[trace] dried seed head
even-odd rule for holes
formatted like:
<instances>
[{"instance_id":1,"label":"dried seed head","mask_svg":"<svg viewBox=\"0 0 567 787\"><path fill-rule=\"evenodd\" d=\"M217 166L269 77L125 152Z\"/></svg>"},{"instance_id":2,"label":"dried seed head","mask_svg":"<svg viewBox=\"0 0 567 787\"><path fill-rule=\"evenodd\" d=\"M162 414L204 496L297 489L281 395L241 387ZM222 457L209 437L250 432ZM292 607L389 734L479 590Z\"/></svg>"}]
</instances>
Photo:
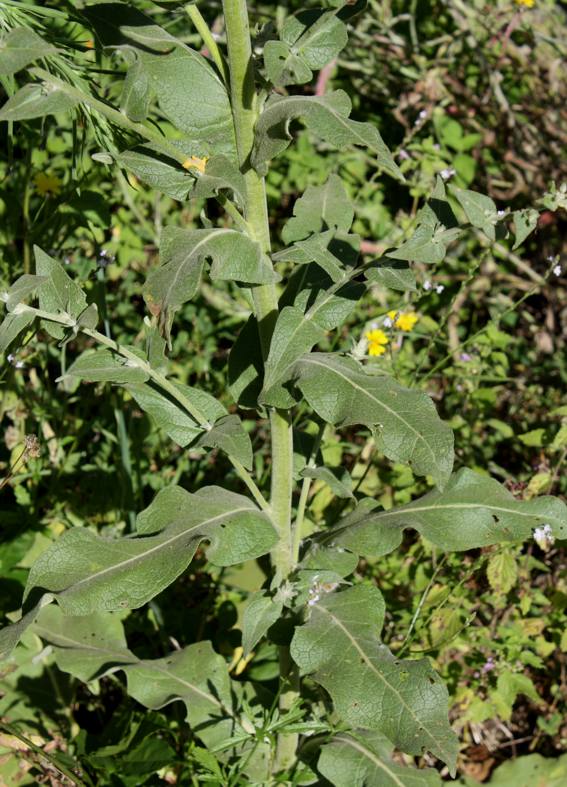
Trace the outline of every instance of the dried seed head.
<instances>
[{"instance_id":1,"label":"dried seed head","mask_svg":"<svg viewBox=\"0 0 567 787\"><path fill-rule=\"evenodd\" d=\"M38 438L34 434L30 435L26 435L24 439L25 450L28 455L33 458L38 458L41 453L40 444Z\"/></svg>"}]
</instances>

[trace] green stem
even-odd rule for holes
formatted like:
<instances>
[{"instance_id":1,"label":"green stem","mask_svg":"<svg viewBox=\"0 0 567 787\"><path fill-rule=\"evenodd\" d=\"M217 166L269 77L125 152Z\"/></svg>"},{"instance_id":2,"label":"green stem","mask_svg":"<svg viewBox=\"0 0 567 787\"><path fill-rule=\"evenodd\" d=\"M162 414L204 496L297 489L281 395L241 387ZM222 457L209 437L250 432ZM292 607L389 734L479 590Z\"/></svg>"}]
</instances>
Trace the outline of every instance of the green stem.
<instances>
[{"instance_id":1,"label":"green stem","mask_svg":"<svg viewBox=\"0 0 567 787\"><path fill-rule=\"evenodd\" d=\"M254 142L254 130L258 114L258 99L255 88L253 61L246 0L223 0L230 72L231 101L240 166L245 178L247 191L246 218L250 233L259 244L266 255L270 253L270 235L266 194L264 179L258 175L250 165L250 156ZM272 519L279 535L279 540L271 555L276 581L283 581L292 569L291 536L291 513L293 466L293 435L289 412L270 410L272 464L271 471L271 503ZM264 360L268 355L271 337L278 312L277 293L273 284L252 288L255 315L258 321L260 341ZM280 678L282 686L280 709L285 711L297 695L298 682L297 673L289 656L288 648L280 647ZM275 766L277 770L285 770L295 762L297 735L278 735Z\"/></svg>"},{"instance_id":2,"label":"green stem","mask_svg":"<svg viewBox=\"0 0 567 787\"><path fill-rule=\"evenodd\" d=\"M227 86L230 84L230 75L227 64L208 25L196 5L189 3L185 8L186 12L209 52L213 61Z\"/></svg>"},{"instance_id":3,"label":"green stem","mask_svg":"<svg viewBox=\"0 0 567 787\"><path fill-rule=\"evenodd\" d=\"M304 520L307 502L312 479L309 477L305 477L302 484L293 531L292 552L292 560L294 568L297 564L299 559L299 554L301 542L301 533ZM325 429L326 423L321 423L315 439L307 465L308 469L316 466L316 459Z\"/></svg>"}]
</instances>

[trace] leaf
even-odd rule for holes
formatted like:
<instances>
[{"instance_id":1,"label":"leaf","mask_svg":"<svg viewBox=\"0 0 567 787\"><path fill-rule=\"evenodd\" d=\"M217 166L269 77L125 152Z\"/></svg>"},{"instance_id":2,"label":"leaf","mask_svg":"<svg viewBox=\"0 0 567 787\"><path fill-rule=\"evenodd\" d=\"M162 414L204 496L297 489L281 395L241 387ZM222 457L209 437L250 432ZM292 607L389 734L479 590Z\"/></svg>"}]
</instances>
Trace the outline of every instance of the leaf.
<instances>
[{"instance_id":1,"label":"leaf","mask_svg":"<svg viewBox=\"0 0 567 787\"><path fill-rule=\"evenodd\" d=\"M290 372L298 359L324 337L324 331L300 310L293 306L287 306L279 313L271 340L269 353L265 364L264 379L264 386L259 398L262 403L271 405L282 409L292 407L296 399L279 383L288 381Z\"/></svg>"},{"instance_id":2,"label":"leaf","mask_svg":"<svg viewBox=\"0 0 567 787\"><path fill-rule=\"evenodd\" d=\"M154 54L145 48L138 50L144 70L147 74L161 110L177 129L183 132L191 143L197 145L195 155L226 155L231 161L237 162L235 134L229 97L223 82L209 63L202 55L184 46L176 46L171 52Z\"/></svg>"},{"instance_id":3,"label":"leaf","mask_svg":"<svg viewBox=\"0 0 567 787\"><path fill-rule=\"evenodd\" d=\"M7 75L14 74L39 58L45 57L55 53L58 49L44 41L32 28L20 27L9 31L0 42L0 75Z\"/></svg>"},{"instance_id":4,"label":"leaf","mask_svg":"<svg viewBox=\"0 0 567 787\"><path fill-rule=\"evenodd\" d=\"M130 384L125 387L138 404L152 419L158 428L163 429L170 438L180 446L185 447L204 434L205 430L176 399L151 384ZM173 382L174 387L212 424L219 419L226 416L226 410L216 399L204 391Z\"/></svg>"},{"instance_id":5,"label":"leaf","mask_svg":"<svg viewBox=\"0 0 567 787\"><path fill-rule=\"evenodd\" d=\"M345 283L333 283L332 279L315 264L307 264L293 273L288 282L286 289L280 301L280 308L293 304L297 308L305 313L309 313L309 319L326 331L332 330L343 324L353 310L365 291L364 284L350 280Z\"/></svg>"},{"instance_id":6,"label":"leaf","mask_svg":"<svg viewBox=\"0 0 567 787\"><path fill-rule=\"evenodd\" d=\"M108 349L98 349L96 350L88 350L79 356L75 362L66 370L64 377L75 377L82 380L92 382L111 382L119 384L132 383L142 383L149 379L149 374L144 368Z\"/></svg>"},{"instance_id":7,"label":"leaf","mask_svg":"<svg viewBox=\"0 0 567 787\"><path fill-rule=\"evenodd\" d=\"M47 115L63 113L72 110L80 103L78 99L71 97L62 90L41 84L34 83L25 85L4 103L0 111L0 121L19 121L43 117Z\"/></svg>"},{"instance_id":8,"label":"leaf","mask_svg":"<svg viewBox=\"0 0 567 787\"><path fill-rule=\"evenodd\" d=\"M361 365L352 359L337 355L312 353L302 358L294 368L295 382L309 404L324 421L340 427L361 423L375 431L377 445L390 460L409 463L418 475L432 475L436 484L443 487L450 475L453 462L453 435L450 427L439 419L433 403L426 394L401 387L391 378L384 375L374 376L366 373Z\"/></svg>"},{"instance_id":9,"label":"leaf","mask_svg":"<svg viewBox=\"0 0 567 787\"><path fill-rule=\"evenodd\" d=\"M149 78L139 58L135 56L133 63L129 67L123 85L120 100L121 109L126 115L130 119L135 122L142 122L147 118L152 97L152 90Z\"/></svg>"},{"instance_id":10,"label":"leaf","mask_svg":"<svg viewBox=\"0 0 567 787\"><path fill-rule=\"evenodd\" d=\"M313 76L312 69L319 69L336 57L346 44L348 39L346 27L336 16L336 11L313 10L301 12L287 18L282 29L280 41L268 41L264 48L264 61L268 78L276 87L292 84L302 84L311 80Z\"/></svg>"},{"instance_id":11,"label":"leaf","mask_svg":"<svg viewBox=\"0 0 567 787\"><path fill-rule=\"evenodd\" d=\"M539 216L539 212L534 209L529 208L513 212L515 236L515 241L513 246L513 250L517 249L536 228L538 223Z\"/></svg>"},{"instance_id":12,"label":"leaf","mask_svg":"<svg viewBox=\"0 0 567 787\"><path fill-rule=\"evenodd\" d=\"M35 315L30 312L22 312L17 314L11 313L6 314L0 326L0 354L4 354L10 346L35 319Z\"/></svg>"},{"instance_id":13,"label":"leaf","mask_svg":"<svg viewBox=\"0 0 567 787\"><path fill-rule=\"evenodd\" d=\"M24 274L20 276L0 298L5 302L8 311L12 311L18 304L23 302L31 295L35 293L38 289L47 279L43 276L38 276L30 274Z\"/></svg>"},{"instance_id":14,"label":"leaf","mask_svg":"<svg viewBox=\"0 0 567 787\"><path fill-rule=\"evenodd\" d=\"M121 153L116 156L117 163L129 170L137 177L152 188L157 190L176 200L185 201L192 190L195 183L195 176L183 168L177 161L149 145L142 145Z\"/></svg>"},{"instance_id":15,"label":"leaf","mask_svg":"<svg viewBox=\"0 0 567 787\"><path fill-rule=\"evenodd\" d=\"M352 490L349 476L345 473L345 480L341 480L327 467L307 467L301 471L300 476L312 478L322 481L329 487L335 496L345 499L354 497Z\"/></svg>"},{"instance_id":16,"label":"leaf","mask_svg":"<svg viewBox=\"0 0 567 787\"><path fill-rule=\"evenodd\" d=\"M498 220L496 205L490 197L469 190L452 187L452 191L461 205L469 222L475 227L481 229L490 240L495 241L495 226Z\"/></svg>"},{"instance_id":17,"label":"leaf","mask_svg":"<svg viewBox=\"0 0 567 787\"><path fill-rule=\"evenodd\" d=\"M245 732L234 710L230 678L225 660L213 650L210 642L200 642L171 653L164 658L151 660L139 659L128 648L119 616L111 613L96 613L84 617L66 616L55 606L41 611L33 630L46 642L51 644L58 667L83 681L88 681L119 669L124 671L128 684L128 693L145 707L159 709L176 700L182 700L186 706L187 720L196 734L211 747L223 743L237 733Z\"/></svg>"},{"instance_id":18,"label":"leaf","mask_svg":"<svg viewBox=\"0 0 567 787\"><path fill-rule=\"evenodd\" d=\"M44 311L55 313L65 312L73 318L78 318L87 306L85 293L77 283L69 277L61 263L49 256L38 247L34 245L34 251L37 275L46 277L47 281L42 284L39 290L39 308ZM64 338L68 329L64 326L43 319L40 325L53 337L60 340Z\"/></svg>"},{"instance_id":19,"label":"leaf","mask_svg":"<svg viewBox=\"0 0 567 787\"><path fill-rule=\"evenodd\" d=\"M228 380L230 392L235 402L242 408L255 409L258 404L258 398L262 387L263 375L263 366L262 353L259 336L258 325L255 317L252 314L239 333L229 355L228 366Z\"/></svg>"},{"instance_id":20,"label":"leaf","mask_svg":"<svg viewBox=\"0 0 567 787\"><path fill-rule=\"evenodd\" d=\"M366 730L359 730L348 734L344 732L334 736L329 743L322 746L317 768L335 787L442 787L442 781L437 771L432 768L417 769L401 765L392 759L393 746L387 738L379 733Z\"/></svg>"},{"instance_id":21,"label":"leaf","mask_svg":"<svg viewBox=\"0 0 567 787\"><path fill-rule=\"evenodd\" d=\"M403 176L377 130L372 124L350 120L351 103L347 94L342 89L323 96L273 96L267 103L256 125L255 141L251 159L253 167L263 175L266 170L266 162L275 157L289 146L291 139L289 128L291 121L299 118L303 119L307 127L326 142L338 148L342 148L352 145L359 145L369 148L377 157L377 164L394 177L403 181Z\"/></svg>"},{"instance_id":22,"label":"leaf","mask_svg":"<svg viewBox=\"0 0 567 787\"><path fill-rule=\"evenodd\" d=\"M413 528L443 551L461 551L504 542L516 542L531 537L533 528L546 523L550 524L556 538L567 538L567 506L559 499L546 496L527 501L519 501L497 481L464 468L453 475L443 491L435 490L406 505L386 511L377 511L373 500L364 501L332 530L325 534L325 540L361 555L376 557L388 554L400 545L404 528Z\"/></svg>"},{"instance_id":23,"label":"leaf","mask_svg":"<svg viewBox=\"0 0 567 787\"><path fill-rule=\"evenodd\" d=\"M323 233L314 234L302 241L298 241L291 247L272 255L273 262L290 261L300 264L308 264L314 261L335 282L345 280L349 273L356 265L358 260L360 240L359 236L344 233L337 231L330 230Z\"/></svg>"},{"instance_id":24,"label":"leaf","mask_svg":"<svg viewBox=\"0 0 567 787\"><path fill-rule=\"evenodd\" d=\"M461 230L447 230L442 224L437 230L425 225L420 225L410 239L399 247L387 253L390 258L430 264L439 264L446 256L447 244L457 237Z\"/></svg>"},{"instance_id":25,"label":"leaf","mask_svg":"<svg viewBox=\"0 0 567 787\"><path fill-rule=\"evenodd\" d=\"M242 624L242 642L243 654L246 658L256 645L265 635L269 628L278 620L282 613L283 605L281 601L277 601L263 592L260 591L251 595L244 610Z\"/></svg>"},{"instance_id":26,"label":"leaf","mask_svg":"<svg viewBox=\"0 0 567 787\"><path fill-rule=\"evenodd\" d=\"M404 292L416 290L416 281L414 273L406 262L393 259L387 255L372 263L364 272L367 280L372 283L386 288Z\"/></svg>"},{"instance_id":27,"label":"leaf","mask_svg":"<svg viewBox=\"0 0 567 787\"><path fill-rule=\"evenodd\" d=\"M237 415L224 415L207 431L202 435L196 444L197 447L205 447L221 449L228 455L236 459L248 470L252 469L253 461L252 443L248 434L245 430L240 419Z\"/></svg>"},{"instance_id":28,"label":"leaf","mask_svg":"<svg viewBox=\"0 0 567 787\"><path fill-rule=\"evenodd\" d=\"M228 158L221 156L215 156L206 162L205 171L196 180L192 196L196 198L208 198L226 190L231 190L241 206L246 207L246 185L244 177L235 165Z\"/></svg>"},{"instance_id":29,"label":"leaf","mask_svg":"<svg viewBox=\"0 0 567 787\"><path fill-rule=\"evenodd\" d=\"M516 561L513 555L508 552L502 550L490 557L487 567L487 577L490 585L493 590L500 594L506 594L513 588L516 583L518 574L518 569Z\"/></svg>"},{"instance_id":30,"label":"leaf","mask_svg":"<svg viewBox=\"0 0 567 787\"><path fill-rule=\"evenodd\" d=\"M458 740L448 723L448 694L444 685L426 660L397 660L378 637L384 622L385 605L380 593L375 587L358 585L339 593L331 593L311 602L308 623L296 628L291 645L291 654L303 674L310 675L330 693L337 714L348 724L381 732L398 748L410 754L422 754L423 750L429 751L448 765L451 771L455 770Z\"/></svg>"},{"instance_id":31,"label":"leaf","mask_svg":"<svg viewBox=\"0 0 567 787\"><path fill-rule=\"evenodd\" d=\"M336 174L331 174L326 183L320 186L309 186L302 197L295 201L293 212L294 216L287 221L282 231L282 239L286 245L306 238L312 234L333 229L349 232L354 216L354 208L346 193L342 180Z\"/></svg>"},{"instance_id":32,"label":"leaf","mask_svg":"<svg viewBox=\"0 0 567 787\"><path fill-rule=\"evenodd\" d=\"M233 229L213 229L191 230L169 227L162 232L160 247L160 267L151 273L144 287L144 297L152 313L158 315L165 334L168 335L174 313L186 302L192 299L198 290L205 261L212 259L210 275L213 280L218 279L237 281L248 284L261 284L275 281L276 277L271 265L262 252L260 246L246 235Z\"/></svg>"},{"instance_id":33,"label":"leaf","mask_svg":"<svg viewBox=\"0 0 567 787\"><path fill-rule=\"evenodd\" d=\"M494 770L489 783L491 787L536 787L563 787L567 779L567 754L563 754L558 757L545 758L538 753L521 756L503 763Z\"/></svg>"},{"instance_id":34,"label":"leaf","mask_svg":"<svg viewBox=\"0 0 567 787\"><path fill-rule=\"evenodd\" d=\"M24 595L24 602L41 591L41 599L19 622L0 632L0 655L14 647L22 633L34 620L42 606L56 599L64 614L80 616L123 609L136 609L149 601L172 583L185 571L201 541L208 540L207 558L216 565L224 566L245 561L267 553L277 541L276 532L269 518L247 498L215 486L204 487L194 494L174 486L161 490L147 509L137 516L137 536L112 539L99 536L85 528L74 528L66 532L36 560L30 571Z\"/></svg>"}]
</instances>

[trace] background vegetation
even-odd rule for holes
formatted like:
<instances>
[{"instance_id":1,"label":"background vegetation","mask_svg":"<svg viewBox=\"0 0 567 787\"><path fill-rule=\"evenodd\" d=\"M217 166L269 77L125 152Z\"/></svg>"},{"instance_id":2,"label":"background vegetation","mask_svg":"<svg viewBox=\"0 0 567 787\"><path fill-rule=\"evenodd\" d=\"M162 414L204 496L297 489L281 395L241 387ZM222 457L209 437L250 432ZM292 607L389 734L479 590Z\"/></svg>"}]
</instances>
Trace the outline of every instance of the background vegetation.
<instances>
[{"instance_id":1,"label":"background vegetation","mask_svg":"<svg viewBox=\"0 0 567 787\"><path fill-rule=\"evenodd\" d=\"M349 45L316 82L317 93L342 86L355 100L354 118L376 123L408 179L409 189L376 174L365 151L330 151L299 130L298 144L279 159L269 176L270 220L276 231L290 215L296 196L336 171L345 181L356 208L354 230L362 236L368 256L402 240L410 230L422 197L432 190L437 173L460 186L489 193L503 211L533 206L556 182L556 196L546 197L537 232L516 250L507 239L489 254L481 237L463 240L434 271L418 267L418 291L390 298L378 287L354 314L338 343L343 349L357 344L374 321L393 308L418 316L411 330L392 333L388 358L401 378L429 389L458 437L458 463L487 469L524 500L543 492L566 495L567 411L565 214L567 73L565 63L567 24L564 7L552 0L369 0L367 11L353 20ZM567 574L562 544L483 549L447 558L408 535L401 550L359 566L360 575L374 579L387 599L389 646L396 653L428 655L449 686L464 746L459 765L463 783L532 784L548 767L540 757L553 758L545 784L567 783L567 747ZM176 449L123 392L100 397L99 388L59 379L77 354L73 341L60 349L47 339L8 354L0 367L1 442L0 615L18 608L29 566L62 530L79 524L109 535L128 532L134 516L161 487L176 481L191 491L205 479L240 486L222 455ZM155 261L162 224L191 227L201 207L160 196L125 171L118 176L92 155L115 147L114 130L95 113L73 122L68 115L0 127L0 278L4 286L29 269L33 243L62 259L89 288L115 339L132 345L143 308L141 285ZM86 783L107 785L236 783L190 735L175 704L151 714L127 697L116 675L86 686L52 669L49 654L31 633L0 675L0 784L66 784L60 767L79 762ZM132 649L143 657L157 657L170 648L208 638L232 665L232 674L270 685L278 673L274 649L266 645L251 667L241 656L238 622L246 595L263 568L255 562L238 571L213 569L202 556L187 574L144 609L124 619ZM179 378L223 396L227 352L249 312L222 283L183 308L173 340ZM90 30L74 21L74 3L52 0L36 5L0 0L0 30L24 24L76 52L82 68L97 72L100 96L116 98L124 62L101 52ZM362 434L345 443L329 432L321 444L326 466L351 469L359 490L387 504L407 502L426 488L408 467L383 463ZM138 6L199 49L202 45L181 4L139 1ZM253 4L258 35L304 5L291 1ZM308 518L320 523L344 504L322 481L314 483ZM218 3L206 2L201 9L222 39ZM22 78L0 75L3 93L11 96ZM69 76L74 62L61 55L59 67ZM257 450L254 461L261 474L266 458ZM409 628L410 636L401 642L393 632ZM517 773L511 758L528 756Z\"/></svg>"}]
</instances>

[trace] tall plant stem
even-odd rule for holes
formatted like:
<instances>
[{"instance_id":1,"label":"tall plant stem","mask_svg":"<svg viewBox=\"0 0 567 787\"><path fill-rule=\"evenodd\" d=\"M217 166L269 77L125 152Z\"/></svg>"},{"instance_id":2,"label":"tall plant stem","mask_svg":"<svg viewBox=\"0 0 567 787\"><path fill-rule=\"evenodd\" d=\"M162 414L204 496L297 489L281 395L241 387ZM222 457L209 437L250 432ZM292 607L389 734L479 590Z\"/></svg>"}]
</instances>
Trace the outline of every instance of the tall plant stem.
<instances>
[{"instance_id":1,"label":"tall plant stem","mask_svg":"<svg viewBox=\"0 0 567 787\"><path fill-rule=\"evenodd\" d=\"M258 98L255 90L252 52L246 0L223 0L227 39L232 109L240 164L245 177L247 193L246 218L250 232L266 254L270 253L270 236L266 195L264 179L258 175L249 163L254 141L254 129L258 114ZM291 421L287 412L272 409L270 413L272 461L271 488L271 507L273 520L280 538L271 555L277 581L287 578L292 566L291 515L293 448ZM278 310L276 289L272 283L252 289L254 308L258 323L263 357L267 357L271 337ZM286 648L280 654L280 669L282 684L280 707L285 711L296 697L295 686L297 679ZM276 768L285 769L294 762L298 738L294 735L279 735L277 744Z\"/></svg>"}]
</instances>

